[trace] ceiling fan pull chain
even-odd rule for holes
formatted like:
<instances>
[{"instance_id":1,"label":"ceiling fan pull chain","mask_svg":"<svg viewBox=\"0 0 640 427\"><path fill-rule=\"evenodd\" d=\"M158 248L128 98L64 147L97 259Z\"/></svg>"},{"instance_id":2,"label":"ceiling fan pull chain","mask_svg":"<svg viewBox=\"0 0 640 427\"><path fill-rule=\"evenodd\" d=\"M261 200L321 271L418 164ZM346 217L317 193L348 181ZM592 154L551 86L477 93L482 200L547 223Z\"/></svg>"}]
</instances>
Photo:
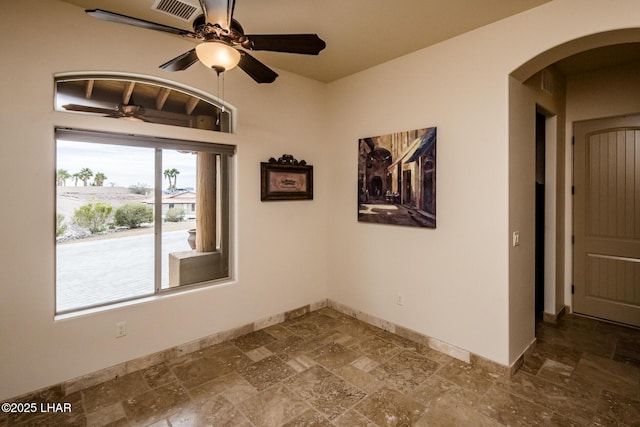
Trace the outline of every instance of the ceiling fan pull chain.
<instances>
[{"instance_id":1,"label":"ceiling fan pull chain","mask_svg":"<svg viewBox=\"0 0 640 427\"><path fill-rule=\"evenodd\" d=\"M217 89L216 87L216 97L219 101L220 99L220 74L218 71L216 74ZM216 125L219 126L220 124L220 118L221 114L219 111L217 114Z\"/></svg>"},{"instance_id":2,"label":"ceiling fan pull chain","mask_svg":"<svg viewBox=\"0 0 640 427\"><path fill-rule=\"evenodd\" d=\"M222 104L221 110L223 114L225 111L225 74L223 71L222 76L222 96L221 100Z\"/></svg>"}]
</instances>

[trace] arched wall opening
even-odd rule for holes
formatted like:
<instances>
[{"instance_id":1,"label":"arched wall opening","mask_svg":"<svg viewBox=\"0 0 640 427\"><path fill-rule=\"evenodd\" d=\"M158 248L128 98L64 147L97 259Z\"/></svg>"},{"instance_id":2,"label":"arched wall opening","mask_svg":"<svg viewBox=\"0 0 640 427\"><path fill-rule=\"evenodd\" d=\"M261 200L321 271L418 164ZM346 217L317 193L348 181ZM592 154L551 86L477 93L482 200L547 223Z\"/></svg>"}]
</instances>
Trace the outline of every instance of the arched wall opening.
<instances>
[{"instance_id":1,"label":"arched wall opening","mask_svg":"<svg viewBox=\"0 0 640 427\"><path fill-rule=\"evenodd\" d=\"M613 95L608 95L605 102L590 102L601 105L596 108L580 108L578 104L594 100L595 96L585 96L589 88L581 88L580 96L576 96L573 88L578 79L567 74L562 67L563 61L576 55L587 55L594 49L602 50L625 44L640 42L640 28L627 28L598 33L568 41L542 52L517 68L509 76L509 214L510 230L519 230L522 235L535 236L536 112L543 111L546 119L545 134L545 250L544 319L553 322L566 311L572 309L572 183L573 163L571 139L573 121L640 111L640 101L629 100L617 109L609 107L606 101L613 103ZM517 248L512 245L509 257L510 309L530 312L530 322L534 325L535 273L535 242L525 241ZM580 77L603 74L608 71L581 70ZM607 79L616 79L621 66L611 67ZM511 360L515 361L517 345L511 345ZM640 55L631 66L640 69ZM516 327L510 338L515 341ZM601 87L602 94L608 89ZM598 82L594 76L591 81Z\"/></svg>"},{"instance_id":2,"label":"arched wall opening","mask_svg":"<svg viewBox=\"0 0 640 427\"><path fill-rule=\"evenodd\" d=\"M627 28L598 33L572 40L559 45L545 51L534 57L514 70L510 76L523 83L542 70L562 60L577 54L593 49L627 43L636 43L640 42L640 28Z\"/></svg>"}]
</instances>

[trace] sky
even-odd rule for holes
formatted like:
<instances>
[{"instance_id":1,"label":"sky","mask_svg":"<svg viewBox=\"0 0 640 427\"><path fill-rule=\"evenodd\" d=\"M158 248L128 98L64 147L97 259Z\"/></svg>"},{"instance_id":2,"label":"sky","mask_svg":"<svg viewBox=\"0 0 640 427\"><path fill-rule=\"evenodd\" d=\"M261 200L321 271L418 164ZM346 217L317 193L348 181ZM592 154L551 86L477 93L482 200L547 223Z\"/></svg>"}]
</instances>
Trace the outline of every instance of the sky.
<instances>
[{"instance_id":1,"label":"sky","mask_svg":"<svg viewBox=\"0 0 640 427\"><path fill-rule=\"evenodd\" d=\"M91 169L94 174L101 172L107 176L103 186L129 187L133 185L144 184L150 188L154 188L154 148L135 147L59 140L57 142L56 170L65 169L72 175L85 167ZM195 188L196 182L196 156L190 153L180 153L174 150L163 149L162 154L163 161L162 170L176 168L179 172L176 184L177 188ZM66 181L66 186L74 186L74 180L70 179ZM163 176L163 188L168 188L168 181ZM83 185L80 180L77 185ZM92 177L89 182L94 182Z\"/></svg>"}]
</instances>

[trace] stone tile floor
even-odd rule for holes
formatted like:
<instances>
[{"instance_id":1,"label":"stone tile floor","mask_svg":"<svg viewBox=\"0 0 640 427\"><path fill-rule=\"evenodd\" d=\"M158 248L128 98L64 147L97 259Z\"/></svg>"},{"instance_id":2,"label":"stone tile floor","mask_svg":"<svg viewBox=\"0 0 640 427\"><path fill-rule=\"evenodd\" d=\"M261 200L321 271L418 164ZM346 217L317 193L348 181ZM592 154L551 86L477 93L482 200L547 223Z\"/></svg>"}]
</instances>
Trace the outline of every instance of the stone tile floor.
<instances>
[{"instance_id":1,"label":"stone tile floor","mask_svg":"<svg viewBox=\"0 0 640 427\"><path fill-rule=\"evenodd\" d=\"M56 387L23 400L72 403L72 413L0 416L0 427L32 425L149 426L411 426L640 426L640 331L569 314L556 325L537 324L537 348L511 379L496 374L490 364L479 362L471 365L351 318L331 309L325 308L301 317L181 357L170 362L129 374L67 396Z\"/></svg>"}]
</instances>

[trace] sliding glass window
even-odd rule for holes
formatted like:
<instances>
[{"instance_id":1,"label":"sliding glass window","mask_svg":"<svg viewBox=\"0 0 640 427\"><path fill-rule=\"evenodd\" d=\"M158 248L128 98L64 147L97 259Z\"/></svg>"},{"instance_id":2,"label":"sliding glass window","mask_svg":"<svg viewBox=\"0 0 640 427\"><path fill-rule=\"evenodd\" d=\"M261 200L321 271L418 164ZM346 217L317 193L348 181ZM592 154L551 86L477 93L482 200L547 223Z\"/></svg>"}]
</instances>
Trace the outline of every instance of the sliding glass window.
<instances>
[{"instance_id":1,"label":"sliding glass window","mask_svg":"<svg viewBox=\"0 0 640 427\"><path fill-rule=\"evenodd\" d=\"M219 283L230 278L229 204L233 146L110 133L65 129L56 129L56 313L61 314L146 297L187 287Z\"/></svg>"}]
</instances>

